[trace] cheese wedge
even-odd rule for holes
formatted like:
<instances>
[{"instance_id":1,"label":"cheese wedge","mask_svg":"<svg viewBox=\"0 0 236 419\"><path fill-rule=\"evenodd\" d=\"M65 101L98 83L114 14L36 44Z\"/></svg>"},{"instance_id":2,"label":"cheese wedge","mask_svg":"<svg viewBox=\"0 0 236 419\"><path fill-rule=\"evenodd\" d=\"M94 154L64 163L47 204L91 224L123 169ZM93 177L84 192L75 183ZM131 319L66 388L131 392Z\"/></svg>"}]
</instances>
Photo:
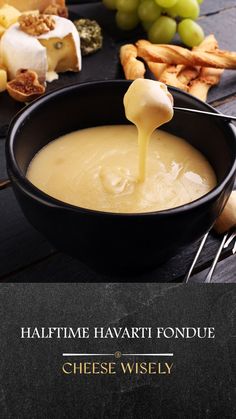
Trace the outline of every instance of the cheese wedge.
<instances>
[{"instance_id":1,"label":"cheese wedge","mask_svg":"<svg viewBox=\"0 0 236 419\"><path fill-rule=\"evenodd\" d=\"M3 65L7 68L9 77L11 79L15 78L17 71L21 69L29 69L36 72L41 82L46 81L48 72L48 82L58 77L56 73L61 72L72 71L76 72L80 70L82 66L80 44L80 40L79 35L74 25L70 20L56 16L52 16L56 23L55 29L39 36L33 36L28 34L21 30L18 23L7 29L1 39L0 54L2 58Z\"/></svg>"},{"instance_id":2,"label":"cheese wedge","mask_svg":"<svg viewBox=\"0 0 236 419\"><path fill-rule=\"evenodd\" d=\"M15 7L19 10L22 11L32 10L39 9L41 13L42 12L50 5L55 3L55 0L0 0L0 7L2 6L6 3ZM65 0L56 0L56 3L61 6L65 6Z\"/></svg>"},{"instance_id":3,"label":"cheese wedge","mask_svg":"<svg viewBox=\"0 0 236 419\"><path fill-rule=\"evenodd\" d=\"M17 9L14 7L7 4L4 5L4 6L0 8L0 25L1 25L6 28L10 27L13 24L17 22L19 17L21 14L18 9Z\"/></svg>"}]
</instances>

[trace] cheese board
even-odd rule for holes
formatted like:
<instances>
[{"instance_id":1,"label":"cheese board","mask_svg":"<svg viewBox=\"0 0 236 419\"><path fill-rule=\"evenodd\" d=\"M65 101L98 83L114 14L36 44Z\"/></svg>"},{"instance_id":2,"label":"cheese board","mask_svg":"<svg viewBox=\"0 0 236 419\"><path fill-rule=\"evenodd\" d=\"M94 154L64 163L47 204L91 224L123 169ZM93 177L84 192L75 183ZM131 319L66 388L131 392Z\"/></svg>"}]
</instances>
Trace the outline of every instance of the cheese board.
<instances>
[{"instance_id":1,"label":"cheese board","mask_svg":"<svg viewBox=\"0 0 236 419\"><path fill-rule=\"evenodd\" d=\"M82 71L73 73L74 72L67 72L60 75L59 79L47 84L46 93L52 91L77 83L83 83L89 81L112 79L116 79L119 66L118 63L119 57L118 52L118 48L110 35L103 30L103 48L93 54L83 57L82 66ZM5 137L11 120L25 105L12 99L7 92L2 92L0 95L0 137ZM83 8L83 14L78 14L74 12L70 12L69 18L73 21L87 16L86 12L86 8Z\"/></svg>"}]
</instances>

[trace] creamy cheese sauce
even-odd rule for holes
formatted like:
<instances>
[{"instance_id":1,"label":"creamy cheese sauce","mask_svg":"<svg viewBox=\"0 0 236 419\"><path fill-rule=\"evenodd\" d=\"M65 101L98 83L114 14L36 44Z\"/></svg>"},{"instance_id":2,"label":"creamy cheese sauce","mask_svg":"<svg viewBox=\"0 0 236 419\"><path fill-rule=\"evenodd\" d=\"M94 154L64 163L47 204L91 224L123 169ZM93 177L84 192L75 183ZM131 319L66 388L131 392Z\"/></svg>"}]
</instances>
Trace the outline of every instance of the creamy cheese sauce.
<instances>
[{"instance_id":1,"label":"creamy cheese sauce","mask_svg":"<svg viewBox=\"0 0 236 419\"><path fill-rule=\"evenodd\" d=\"M184 140L160 130L156 130L151 136L147 150L147 161L145 177L145 181L140 181L139 164L139 155L137 143L137 129L129 124L120 126L108 126L91 128L68 134L48 144L35 156L30 165L27 174L28 179L37 187L46 193L62 201L81 207L97 210L120 213L133 213L148 212L173 208L190 202L209 192L217 184L214 172L210 165L203 155Z\"/></svg>"},{"instance_id":2,"label":"creamy cheese sauce","mask_svg":"<svg viewBox=\"0 0 236 419\"><path fill-rule=\"evenodd\" d=\"M124 98L124 104L127 119L135 125L124 125L97 127L81 130L62 137L50 143L35 156L29 167L27 174L28 179L41 190L62 201L81 207L108 212L123 213L134 213L149 212L167 209L186 204L202 196L211 190L216 184L216 179L212 168L203 155L184 140L160 130L156 129L173 118L173 99L164 84L150 80L137 79L130 86Z\"/></svg>"},{"instance_id":3,"label":"creamy cheese sauce","mask_svg":"<svg viewBox=\"0 0 236 419\"><path fill-rule=\"evenodd\" d=\"M130 86L124 97L124 104L126 116L129 121L136 125L138 132L139 162L139 181L144 181L146 173L147 151L150 137L154 130L173 118L173 99L171 94L169 93L166 85L156 81L141 78L135 80Z\"/></svg>"}]
</instances>

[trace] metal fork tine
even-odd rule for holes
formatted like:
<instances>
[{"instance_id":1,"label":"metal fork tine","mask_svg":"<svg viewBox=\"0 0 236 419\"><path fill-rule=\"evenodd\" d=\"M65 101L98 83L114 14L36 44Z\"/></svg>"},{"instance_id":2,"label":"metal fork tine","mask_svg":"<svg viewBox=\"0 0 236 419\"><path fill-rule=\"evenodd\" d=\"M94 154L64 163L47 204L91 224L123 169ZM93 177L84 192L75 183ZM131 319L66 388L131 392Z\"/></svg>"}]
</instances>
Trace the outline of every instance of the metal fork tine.
<instances>
[{"instance_id":1,"label":"metal fork tine","mask_svg":"<svg viewBox=\"0 0 236 419\"><path fill-rule=\"evenodd\" d=\"M226 242L224 246L224 248L227 248L229 245L234 239L235 237L236 239L236 229L230 236Z\"/></svg>"},{"instance_id":2,"label":"metal fork tine","mask_svg":"<svg viewBox=\"0 0 236 419\"><path fill-rule=\"evenodd\" d=\"M225 245L225 243L228 237L228 233L226 234L225 234L222 240L218 250L214 259L212 265L204 282L206 283L210 283L218 261L220 257L222 251Z\"/></svg>"},{"instance_id":3,"label":"metal fork tine","mask_svg":"<svg viewBox=\"0 0 236 419\"><path fill-rule=\"evenodd\" d=\"M231 229L231 232L227 232L223 237L220 245L218 249L216 254L209 271L205 279L204 283L210 283L212 279L216 266L218 262L223 249L225 249L231 244L234 239L236 239L236 231L234 228L233 232ZM209 231L203 238L200 244L194 259L189 270L186 275L184 279L184 283L188 283L191 276L198 260L201 253L208 237L209 233ZM233 254L236 254L236 240L235 242L232 251Z\"/></svg>"},{"instance_id":4,"label":"metal fork tine","mask_svg":"<svg viewBox=\"0 0 236 419\"><path fill-rule=\"evenodd\" d=\"M194 268L198 260L204 246L209 234L209 231L203 238L201 242L197 252L189 270L186 275L184 279L184 282L187 284L190 278Z\"/></svg>"},{"instance_id":5,"label":"metal fork tine","mask_svg":"<svg viewBox=\"0 0 236 419\"><path fill-rule=\"evenodd\" d=\"M232 250L232 253L235 254L236 254L236 241Z\"/></svg>"}]
</instances>

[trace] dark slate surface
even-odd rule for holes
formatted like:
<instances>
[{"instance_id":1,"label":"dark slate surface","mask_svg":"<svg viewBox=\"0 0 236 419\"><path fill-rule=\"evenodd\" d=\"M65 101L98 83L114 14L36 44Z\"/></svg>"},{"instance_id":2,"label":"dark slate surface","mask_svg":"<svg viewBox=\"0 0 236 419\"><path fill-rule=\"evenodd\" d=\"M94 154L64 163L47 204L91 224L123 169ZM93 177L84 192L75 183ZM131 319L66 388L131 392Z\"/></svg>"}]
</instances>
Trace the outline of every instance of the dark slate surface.
<instances>
[{"instance_id":1,"label":"dark slate surface","mask_svg":"<svg viewBox=\"0 0 236 419\"><path fill-rule=\"evenodd\" d=\"M236 97L231 97L223 103L218 105L217 108L219 111L228 115L236 116Z\"/></svg>"},{"instance_id":2,"label":"dark slate surface","mask_svg":"<svg viewBox=\"0 0 236 419\"><path fill-rule=\"evenodd\" d=\"M201 13L202 15L209 14L209 15L212 14L217 13L222 10L226 10L235 7L235 0L213 0L215 1L204 0L202 4L201 5Z\"/></svg>"},{"instance_id":3,"label":"dark slate surface","mask_svg":"<svg viewBox=\"0 0 236 419\"><path fill-rule=\"evenodd\" d=\"M236 268L235 255L232 254L231 256L227 258L227 263L225 260L221 262L218 263L214 274L214 283L222 283L222 282L226 283L235 282L235 276ZM193 276L191 280L192 283L197 283L197 282L201 283L205 281L206 278L209 271L209 269L206 269L202 271Z\"/></svg>"},{"instance_id":4,"label":"dark slate surface","mask_svg":"<svg viewBox=\"0 0 236 419\"><path fill-rule=\"evenodd\" d=\"M118 279L98 276L74 259L56 252L25 220L10 189L0 192L0 281L9 281L0 285L0 419L206 419L234 419L236 415L236 352L235 348L236 324L236 294L235 285L205 285L155 284L158 279L180 281L197 248L191 247L154 273L137 278L126 278L124 283L105 282ZM20 341L19 334L21 326L37 327L58 326L115 326L119 327L144 326L149 327L164 326L212 326L216 328L216 339L212 341L194 341L117 340L95 341L91 339L84 341L64 340L42 341ZM122 352L174 352L174 367L172 376L144 376L88 377L66 377L61 374L62 352L85 352L114 353L118 350ZM236 260L229 250L218 265L214 278L215 282L235 282ZM216 238L210 237L207 247L200 260L194 282L203 282L219 242ZM212 100L223 113L236 114L236 100L233 95L225 100L225 85L220 88L221 96L212 92ZM235 1L205 0L202 9L209 13L235 6ZM0 178L5 175L4 140L0 140ZM227 28L227 22L221 22L220 40L229 33L233 39L232 24ZM77 284L70 283L47 284L48 281L85 282ZM15 284L10 281L29 282L26 284ZM123 361L133 361L133 358L122 358ZM0 107L2 116L5 109ZM149 357L141 361L150 361ZM116 360L112 356L109 361Z\"/></svg>"},{"instance_id":5,"label":"dark slate surface","mask_svg":"<svg viewBox=\"0 0 236 419\"><path fill-rule=\"evenodd\" d=\"M197 243L177 255L154 271L140 275L126 277L104 276L96 273L77 260L63 254L57 253L51 257L47 257L49 251L51 250L49 246L45 246L44 240L34 234L30 235L30 228L26 236L25 225L23 222L23 228L19 233L21 238L28 241L22 247L21 251L17 253L18 245L10 238L9 245L5 246L7 256L12 248L12 257L4 262L0 272L0 281L23 282L121 282L178 282L182 280L190 266L198 247ZM219 244L217 240L211 237L197 267L197 271L203 269L211 264ZM35 250L30 253L27 248L27 243L30 243L31 238L31 244ZM226 251L222 257L227 257L231 251ZM236 279L231 277L231 283Z\"/></svg>"},{"instance_id":6,"label":"dark slate surface","mask_svg":"<svg viewBox=\"0 0 236 419\"><path fill-rule=\"evenodd\" d=\"M236 386L235 321L236 291L233 285L208 287L155 284L51 284L2 284L0 291L0 314L1 318L0 329L1 342L0 351L0 410L2 419L170 419L234 419L236 414L236 403L235 394ZM204 326L215 327L216 336L214 340L194 340L188 341L176 339L146 340L109 339L105 340L20 340L20 327L47 327L49 326L91 327L98 326L128 327L137 326L155 327L160 326L182 327L191 326L197 327ZM127 353L147 353L174 352L172 376L117 375L108 377L94 376L65 376L60 372L63 363L62 352L114 353L118 350ZM120 361L134 361L134 357L122 357ZM69 361L78 361L82 358L65 358ZM154 358L155 361L168 361L164 358ZM142 361L150 361L149 357L140 357ZM111 356L108 361L114 362L115 358Z\"/></svg>"},{"instance_id":7,"label":"dark slate surface","mask_svg":"<svg viewBox=\"0 0 236 419\"><path fill-rule=\"evenodd\" d=\"M65 255L60 254L38 233L30 226L23 216L11 190L10 189L0 193L0 210L1 214L0 233L0 281L25 281L29 282L52 281L89 281L94 282L99 281L119 281L121 278L109 278L96 275L79 262ZM109 17L111 13L104 8L99 2L93 4L76 6L72 6L72 13L79 10L80 15L96 18L105 26L105 33L109 33L106 37L106 50L107 56L101 56L102 52L88 58L92 60L103 58L98 60L99 65L103 66L104 59L110 65L106 64L106 77L113 78L117 71L117 62L118 44L115 48L109 31L114 31L114 27ZM212 31L216 32L221 48L234 49L235 45L233 34L236 21L236 7L230 10L231 6L221 7L223 3L208 1L204 4L222 11L202 18L202 23L208 34ZM195 244L152 273L139 277L138 281L181 281L194 256L197 244ZM232 115L236 113L235 88L235 73L226 71L222 83L210 93L210 101L222 111ZM197 268L197 272L205 269L210 265L219 244L219 239L211 237ZM236 277L233 273L236 268L236 262L234 258L227 259L231 251L227 251L223 256L222 266L230 261L229 275L225 274L224 278L216 277L216 281L236 281ZM0 177L6 176L4 150L5 141L3 137L0 141ZM7 111L3 101L8 97L0 94L1 116L5 123L1 126L5 131L7 124ZM18 110L19 105L10 99L7 99L13 113ZM70 74L61 79L63 83L69 83L74 76ZM115 30L115 39L119 39L120 33ZM96 65L96 72L92 77L97 78L98 71ZM134 281L134 278L126 278L125 281ZM86 67L83 77L88 76ZM60 81L50 87L56 88ZM195 281L201 281L198 276ZM225 26L222 22L226 22Z\"/></svg>"},{"instance_id":8,"label":"dark slate surface","mask_svg":"<svg viewBox=\"0 0 236 419\"><path fill-rule=\"evenodd\" d=\"M2 178L6 177L7 173L6 174L6 169L5 152L5 141L0 139L0 163L1 161L0 168L0 178Z\"/></svg>"}]
</instances>

